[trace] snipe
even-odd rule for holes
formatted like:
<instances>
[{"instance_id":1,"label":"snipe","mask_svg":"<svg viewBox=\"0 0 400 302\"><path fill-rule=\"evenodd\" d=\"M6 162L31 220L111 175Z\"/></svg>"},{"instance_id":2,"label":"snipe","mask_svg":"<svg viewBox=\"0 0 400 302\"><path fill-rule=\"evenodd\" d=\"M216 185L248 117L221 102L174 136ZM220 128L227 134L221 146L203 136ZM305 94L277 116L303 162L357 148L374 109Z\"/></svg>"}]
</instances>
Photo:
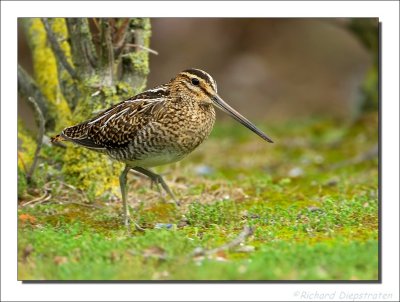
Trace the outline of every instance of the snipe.
<instances>
[{"instance_id":1,"label":"snipe","mask_svg":"<svg viewBox=\"0 0 400 302\"><path fill-rule=\"evenodd\" d=\"M161 176L152 172L148 168L178 161L190 153L206 139L212 130L215 120L214 105L224 111L268 142L272 143L271 139L248 120L222 100L217 93L217 86L215 80L207 73L198 69L189 69L181 72L168 83L143 92L109 108L92 119L71 127L64 129L62 133L52 138L52 142L67 140L97 152L105 153L112 158L126 164L125 168L120 175L120 183L124 212L124 224L129 227L130 222L126 188L128 171L132 169L147 176L158 185L159 183L177 204L175 197ZM136 229L141 229L139 225L135 222Z\"/></svg>"}]
</instances>

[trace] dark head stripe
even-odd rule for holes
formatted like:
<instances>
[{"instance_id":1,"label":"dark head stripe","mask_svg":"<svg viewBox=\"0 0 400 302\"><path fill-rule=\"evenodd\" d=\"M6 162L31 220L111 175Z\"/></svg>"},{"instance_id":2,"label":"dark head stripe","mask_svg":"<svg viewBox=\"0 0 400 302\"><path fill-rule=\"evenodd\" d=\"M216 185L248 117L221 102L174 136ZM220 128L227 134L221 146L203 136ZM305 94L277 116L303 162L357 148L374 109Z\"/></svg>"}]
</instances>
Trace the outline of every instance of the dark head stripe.
<instances>
[{"instance_id":1,"label":"dark head stripe","mask_svg":"<svg viewBox=\"0 0 400 302\"><path fill-rule=\"evenodd\" d=\"M215 82L209 74L203 71L198 69L195 69L191 68L193 69L188 69L183 71L183 72L191 74L197 76L197 77L202 79L210 85L216 90L216 87Z\"/></svg>"}]
</instances>

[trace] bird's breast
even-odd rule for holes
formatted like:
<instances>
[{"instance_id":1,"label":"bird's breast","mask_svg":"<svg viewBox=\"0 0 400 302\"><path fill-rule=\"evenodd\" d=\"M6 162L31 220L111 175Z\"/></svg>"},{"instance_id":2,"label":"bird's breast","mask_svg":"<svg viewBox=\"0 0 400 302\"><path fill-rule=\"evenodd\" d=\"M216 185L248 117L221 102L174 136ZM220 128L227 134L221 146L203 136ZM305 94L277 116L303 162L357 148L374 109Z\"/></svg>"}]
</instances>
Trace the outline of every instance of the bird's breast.
<instances>
[{"instance_id":1,"label":"bird's breast","mask_svg":"<svg viewBox=\"0 0 400 302\"><path fill-rule=\"evenodd\" d=\"M214 108L209 106L204 107L195 105L189 106L185 106L177 108L166 108L164 115L148 123L147 126L136 132L134 139L124 148L111 149L108 153L112 158L139 166L146 167L152 167L174 162L179 161L198 147L209 135L213 127L215 120L215 113Z\"/></svg>"},{"instance_id":2,"label":"bird's breast","mask_svg":"<svg viewBox=\"0 0 400 302\"><path fill-rule=\"evenodd\" d=\"M183 116L182 121L177 123L177 143L184 152L188 153L192 151L200 145L203 141L207 139L213 128L215 120L215 111L212 105L210 106L201 106L197 105L195 112L188 112L186 116Z\"/></svg>"}]
</instances>

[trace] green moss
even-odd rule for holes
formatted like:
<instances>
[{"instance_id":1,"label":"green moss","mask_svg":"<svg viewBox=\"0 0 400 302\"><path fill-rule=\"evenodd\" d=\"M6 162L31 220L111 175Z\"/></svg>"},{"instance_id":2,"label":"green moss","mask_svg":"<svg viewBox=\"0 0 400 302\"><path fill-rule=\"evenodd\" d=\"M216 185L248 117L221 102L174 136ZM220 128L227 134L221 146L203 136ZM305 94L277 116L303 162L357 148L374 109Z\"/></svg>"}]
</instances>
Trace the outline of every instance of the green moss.
<instances>
[{"instance_id":1,"label":"green moss","mask_svg":"<svg viewBox=\"0 0 400 302\"><path fill-rule=\"evenodd\" d=\"M331 164L346 160L371 148L376 142L377 118L372 115L359 120L344 132L343 125L328 121L307 121L269 127L279 140L271 147L250 134L235 136L236 123L216 128L216 136L212 135L207 143L180 164L158 169L182 203L178 209L169 204L162 203L155 188L150 189L148 179L129 177L129 201L132 217L147 228L146 232L134 232L131 237L125 234L122 222L122 202L102 202L102 198L94 198L92 206L68 204L77 200L76 196L67 198L62 189L52 191L53 198L47 203L19 209L19 214L35 217L35 223L20 224L18 240L19 277L23 279L64 279L197 280L375 280L378 276L378 161L373 159L358 163L334 168ZM118 170L102 155L72 146L67 150L71 152L72 166L80 164L75 177L90 190L96 191L103 182L114 182L118 197ZM254 234L243 244L251 249L247 252L240 252L242 245L216 254L209 258L191 257L195 248L211 249L222 246L236 238L246 224L254 227ZM215 170L211 175L195 175L196 167L200 164L207 165ZM288 171L295 166L304 169L303 176L289 177ZM157 223L168 223L177 226L169 230L153 229ZM35 248L32 254L24 258L23 250L30 244ZM63 264L54 265L56 256L66 257ZM324 156L324 162L314 161L316 155ZM340 143L330 141L331 137L340 140ZM93 167L91 162L97 162L99 166Z\"/></svg>"},{"instance_id":2,"label":"green moss","mask_svg":"<svg viewBox=\"0 0 400 302\"><path fill-rule=\"evenodd\" d=\"M27 188L27 181L25 171L23 171L18 165L18 171L17 169L18 177L18 198L22 197L26 192Z\"/></svg>"}]
</instances>

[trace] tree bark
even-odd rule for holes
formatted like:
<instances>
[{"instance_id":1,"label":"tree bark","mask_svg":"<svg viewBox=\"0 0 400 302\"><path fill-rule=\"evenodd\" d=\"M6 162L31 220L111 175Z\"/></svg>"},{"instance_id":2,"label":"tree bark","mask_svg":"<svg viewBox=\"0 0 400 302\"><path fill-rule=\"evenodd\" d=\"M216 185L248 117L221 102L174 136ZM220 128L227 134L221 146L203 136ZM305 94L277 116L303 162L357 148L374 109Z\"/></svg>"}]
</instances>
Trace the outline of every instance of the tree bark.
<instances>
[{"instance_id":1,"label":"tree bark","mask_svg":"<svg viewBox=\"0 0 400 302\"><path fill-rule=\"evenodd\" d=\"M150 20L146 18L114 19L60 18L25 18L21 20L32 54L34 73L31 78L20 66L18 70L19 93L23 98L33 97L46 120L46 135L53 135L65 128L91 118L94 114L106 109L110 106L141 91L145 88L147 76L149 72L149 54L146 50L149 46L151 31ZM70 145L62 151L63 161L62 169L65 180L77 187L89 191L89 196L97 196L118 190L118 177L120 164L112 162L106 157L81 147ZM139 45L133 49L132 44Z\"/></svg>"}]
</instances>

